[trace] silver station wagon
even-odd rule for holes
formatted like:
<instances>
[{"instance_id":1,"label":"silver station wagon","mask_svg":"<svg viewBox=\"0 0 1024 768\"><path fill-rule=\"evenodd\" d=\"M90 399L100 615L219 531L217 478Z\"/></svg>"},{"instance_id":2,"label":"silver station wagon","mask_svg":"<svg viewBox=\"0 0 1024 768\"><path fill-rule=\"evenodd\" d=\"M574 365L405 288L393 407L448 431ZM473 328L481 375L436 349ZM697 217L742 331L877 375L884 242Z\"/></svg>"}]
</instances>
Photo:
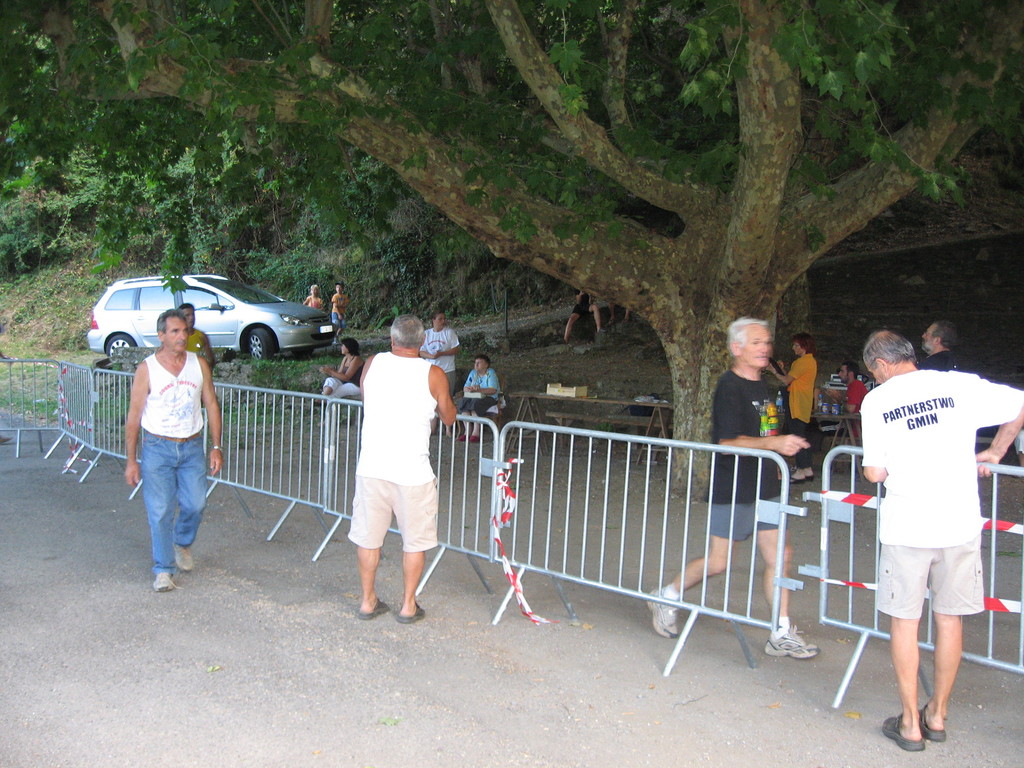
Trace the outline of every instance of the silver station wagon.
<instances>
[{"instance_id":1,"label":"silver station wagon","mask_svg":"<svg viewBox=\"0 0 1024 768\"><path fill-rule=\"evenodd\" d=\"M190 302L195 308L195 327L207 334L212 346L250 353L253 358L265 359L280 351L303 352L331 343L335 332L329 316L322 311L280 298L260 289L216 275L188 275L181 278L187 287L182 290L169 290L160 277L133 278L113 283L93 309L91 327L87 336L90 350L109 355L113 349L132 346L159 347L156 328L157 318L165 310Z\"/></svg>"}]
</instances>

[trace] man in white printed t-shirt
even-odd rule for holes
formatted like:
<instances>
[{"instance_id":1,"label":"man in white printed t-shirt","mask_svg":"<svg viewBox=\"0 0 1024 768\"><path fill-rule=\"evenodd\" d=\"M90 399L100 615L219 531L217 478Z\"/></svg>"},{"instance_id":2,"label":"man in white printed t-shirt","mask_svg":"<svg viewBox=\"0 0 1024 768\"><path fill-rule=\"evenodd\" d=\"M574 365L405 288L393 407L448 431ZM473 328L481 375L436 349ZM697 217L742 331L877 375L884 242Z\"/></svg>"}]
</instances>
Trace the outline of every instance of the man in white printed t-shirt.
<instances>
[{"instance_id":1,"label":"man in white printed t-shirt","mask_svg":"<svg viewBox=\"0 0 1024 768\"><path fill-rule=\"evenodd\" d=\"M445 313L437 310L432 317L432 327L425 330L424 338L419 355L441 369L445 374L449 383L449 394L454 393L457 384L455 358L458 351L460 342L453 329L448 325Z\"/></svg>"},{"instance_id":2,"label":"man in white printed t-shirt","mask_svg":"<svg viewBox=\"0 0 1024 768\"><path fill-rule=\"evenodd\" d=\"M869 337L864 349L863 360L879 384L865 398L861 409L864 447L863 474L869 482L885 482L886 493L881 503L879 535L881 550L876 598L876 609L891 616L891 653L903 712L884 721L882 733L906 751L923 751L926 741L946 741L945 719L962 652L962 616L983 611L983 579L980 547L982 523L977 477L992 474L982 463L998 463L1024 424L1024 392L965 373L918 370L913 345L899 334L880 330ZM929 589L936 633L934 695L918 710L917 678L919 661L918 632L924 597ZM975 455L976 429L996 423L1001 425L989 448Z\"/></svg>"},{"instance_id":3,"label":"man in white printed t-shirt","mask_svg":"<svg viewBox=\"0 0 1024 768\"><path fill-rule=\"evenodd\" d=\"M192 571L193 561L190 549L196 537L206 502L206 456L204 448L202 407L206 409L211 440L209 467L212 475L220 471L223 459L221 446L222 420L208 361L185 348L189 337L189 326L184 313L178 309L162 312L157 321L157 333L162 346L136 369L125 427L127 459L125 473L126 482L133 487L143 480L143 496L151 532L155 592L166 592L176 588L171 575L176 571ZM141 465L137 458L140 433L142 437Z\"/></svg>"},{"instance_id":4,"label":"man in white printed t-shirt","mask_svg":"<svg viewBox=\"0 0 1024 768\"><path fill-rule=\"evenodd\" d=\"M380 550L394 514L403 540L403 601L395 620L406 625L421 620L425 615L414 594L425 566L425 551L437 546L437 519L438 505L436 481L429 455L431 423L436 413L449 428L456 420L456 410L445 375L440 368L419 357L424 338L423 323L413 315L398 316L391 326L391 352L374 355L365 362L361 386L363 395L363 422L349 539L356 544L362 591L359 619L371 620L389 611L388 605L379 599L375 590L375 578L380 560Z\"/></svg>"}]
</instances>

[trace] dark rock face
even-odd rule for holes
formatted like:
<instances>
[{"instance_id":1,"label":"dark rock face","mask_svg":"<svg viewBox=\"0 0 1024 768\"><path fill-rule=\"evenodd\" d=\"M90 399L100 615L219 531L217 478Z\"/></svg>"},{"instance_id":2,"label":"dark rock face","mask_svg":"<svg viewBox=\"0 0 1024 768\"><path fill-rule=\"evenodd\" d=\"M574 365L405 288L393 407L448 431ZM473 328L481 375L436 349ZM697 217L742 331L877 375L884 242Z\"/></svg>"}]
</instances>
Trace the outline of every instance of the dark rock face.
<instances>
[{"instance_id":1,"label":"dark rock face","mask_svg":"<svg viewBox=\"0 0 1024 768\"><path fill-rule=\"evenodd\" d=\"M884 327L906 335L920 351L921 334L937 318L954 322L960 339L953 349L959 369L1018 386L1024 385L1024 323L1020 314L1024 298L1024 235L1016 234L899 251L825 258L812 267L809 274L811 329L818 346L820 359L829 361L860 360L860 351L869 332Z\"/></svg>"}]
</instances>

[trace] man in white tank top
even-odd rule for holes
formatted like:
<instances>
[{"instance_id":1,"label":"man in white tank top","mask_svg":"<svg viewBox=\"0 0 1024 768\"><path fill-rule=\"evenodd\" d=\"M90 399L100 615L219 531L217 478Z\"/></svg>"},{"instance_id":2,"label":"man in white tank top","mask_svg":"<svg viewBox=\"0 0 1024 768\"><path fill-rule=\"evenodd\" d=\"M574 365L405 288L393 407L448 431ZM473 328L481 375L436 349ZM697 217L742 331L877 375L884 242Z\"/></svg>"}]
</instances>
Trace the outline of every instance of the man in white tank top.
<instances>
[{"instance_id":1,"label":"man in white tank top","mask_svg":"<svg viewBox=\"0 0 1024 768\"><path fill-rule=\"evenodd\" d=\"M425 551L437 546L437 500L436 481L429 457L430 424L436 413L448 427L455 423L456 410L444 371L419 357L424 338L423 322L411 314L398 317L391 326L391 352L375 355L366 361L362 381L364 412L360 454L356 470L356 485L349 538L356 544L363 596L358 617L368 621L390 610L377 596L374 583L383 541L394 514L403 540L403 601L396 618L399 623L413 623L423 618L425 611L416 603L415 592L425 566Z\"/></svg>"},{"instance_id":2,"label":"man in white tank top","mask_svg":"<svg viewBox=\"0 0 1024 768\"><path fill-rule=\"evenodd\" d=\"M203 438L203 406L206 410L212 444L209 463L210 474L220 472L223 459L221 447L222 421L208 361L185 349L189 334L187 321L181 310L168 310L158 317L157 331L162 346L139 365L135 374L125 429L127 458L125 479L133 487L144 479L143 495L151 532L155 592L165 592L176 588L172 576L175 570L190 571L194 567L190 550L196 536L206 502L206 465ZM141 462L137 459L140 434L143 442Z\"/></svg>"}]
</instances>

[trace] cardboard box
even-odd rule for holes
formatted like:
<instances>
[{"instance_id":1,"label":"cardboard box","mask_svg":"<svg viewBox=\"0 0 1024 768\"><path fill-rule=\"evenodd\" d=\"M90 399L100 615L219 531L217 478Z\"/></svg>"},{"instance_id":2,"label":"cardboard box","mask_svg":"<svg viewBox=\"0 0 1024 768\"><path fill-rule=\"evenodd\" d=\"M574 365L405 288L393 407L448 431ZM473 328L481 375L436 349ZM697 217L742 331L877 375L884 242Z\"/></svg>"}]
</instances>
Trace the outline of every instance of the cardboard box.
<instances>
[{"instance_id":1,"label":"cardboard box","mask_svg":"<svg viewBox=\"0 0 1024 768\"><path fill-rule=\"evenodd\" d=\"M547 395L553 395L565 397L569 397L584 398L588 396L588 388L585 386L576 386L574 387L564 386L560 383L548 383L546 391Z\"/></svg>"}]
</instances>

